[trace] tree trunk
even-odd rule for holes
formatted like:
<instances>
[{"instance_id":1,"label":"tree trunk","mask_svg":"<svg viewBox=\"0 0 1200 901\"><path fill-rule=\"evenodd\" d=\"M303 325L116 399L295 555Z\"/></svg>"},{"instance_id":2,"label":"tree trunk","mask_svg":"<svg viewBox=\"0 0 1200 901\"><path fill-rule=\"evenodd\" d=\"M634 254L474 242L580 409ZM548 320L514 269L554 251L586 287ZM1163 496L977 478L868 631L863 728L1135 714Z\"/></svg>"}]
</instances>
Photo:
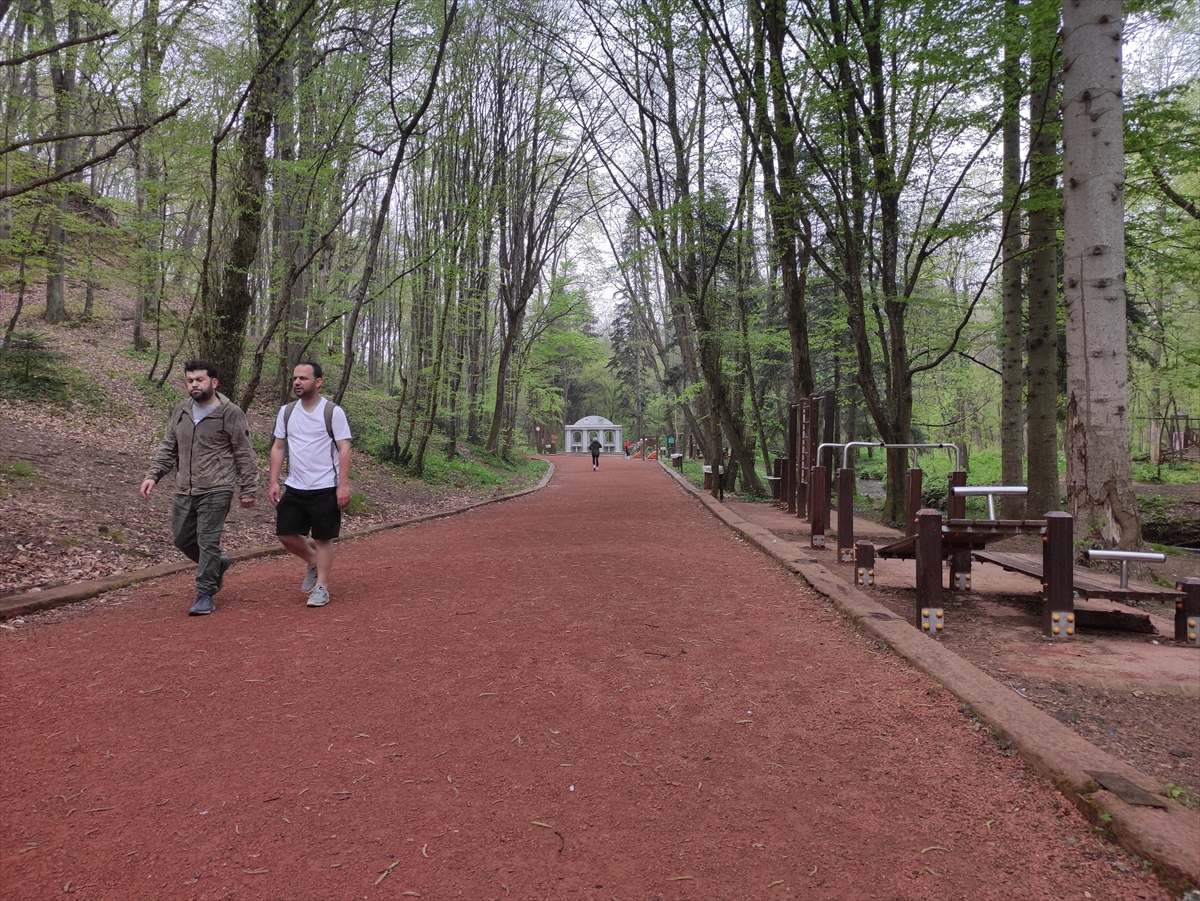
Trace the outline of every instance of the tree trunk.
<instances>
[{"instance_id":1,"label":"tree trunk","mask_svg":"<svg viewBox=\"0 0 1200 901\"><path fill-rule=\"evenodd\" d=\"M1057 180L1059 158L1057 153L1059 64L1058 47L1059 0L1037 0L1031 7L1031 74L1028 208L1029 243L1027 364L1028 368L1027 428L1028 488L1026 510L1033 518L1063 508L1059 486L1057 422L1058 418L1058 211L1062 205Z\"/></svg>"},{"instance_id":2,"label":"tree trunk","mask_svg":"<svg viewBox=\"0 0 1200 901\"><path fill-rule=\"evenodd\" d=\"M1019 199L1021 190L1020 129L1020 109L1024 93L1020 68L1021 49L1020 0L1005 0L1006 32L1003 67L1004 121L1002 129L1002 278L1001 379L1001 484L1012 486L1024 484L1023 327L1023 305L1021 275L1021 229ZM1003 494L1000 505L1000 518L1011 520L1024 519L1025 498Z\"/></svg>"},{"instance_id":3,"label":"tree trunk","mask_svg":"<svg viewBox=\"0 0 1200 901\"><path fill-rule=\"evenodd\" d=\"M53 142L54 168L57 173L63 173L74 164L75 139L71 138L74 117L77 52L73 49L51 53L50 73L54 102L54 128L58 138ZM49 323L56 324L65 320L66 222L70 184L64 179L53 185L58 197L48 222L46 294L46 307L43 318ZM42 0L44 37L50 45L58 42L52 0ZM73 4L67 12L67 41L78 40L81 29L81 14Z\"/></svg>"},{"instance_id":4,"label":"tree trunk","mask_svg":"<svg viewBox=\"0 0 1200 901\"><path fill-rule=\"evenodd\" d=\"M238 136L233 191L234 213L233 235L220 275L219 291L212 292L206 277L201 277L204 288L201 293L202 316L199 332L199 349L202 356L215 364L220 374L223 392L232 395L237 390L246 338L246 330L254 300L249 277L257 259L263 225L268 167L266 149L272 131L273 115L281 69L280 55L276 55L281 34L279 19L274 0L255 0L253 6L259 65L249 89L242 126Z\"/></svg>"},{"instance_id":5,"label":"tree trunk","mask_svg":"<svg viewBox=\"0 0 1200 901\"><path fill-rule=\"evenodd\" d=\"M1123 24L1121 0L1063 0L1063 73L1064 287L1067 363L1066 438L1068 511L1075 517L1076 536L1088 543L1124 548L1140 545L1140 530L1132 487L1127 389L1126 281L1123 226L1124 184L1121 45Z\"/></svg>"}]
</instances>

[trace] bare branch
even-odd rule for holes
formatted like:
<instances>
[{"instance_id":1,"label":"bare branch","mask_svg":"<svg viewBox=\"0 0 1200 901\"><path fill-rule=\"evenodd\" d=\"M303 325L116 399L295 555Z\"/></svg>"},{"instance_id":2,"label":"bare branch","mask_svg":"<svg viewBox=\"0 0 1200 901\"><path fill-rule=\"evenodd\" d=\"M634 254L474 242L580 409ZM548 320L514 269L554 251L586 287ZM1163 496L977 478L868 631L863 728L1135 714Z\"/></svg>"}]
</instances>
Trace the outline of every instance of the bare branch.
<instances>
[{"instance_id":1,"label":"bare branch","mask_svg":"<svg viewBox=\"0 0 1200 901\"><path fill-rule=\"evenodd\" d=\"M41 178L32 180L11 188L0 189L0 199L16 196L39 188L65 180L98 164L113 158L127 145L166 120L175 116L192 101L189 97L151 122L141 126L133 127L132 131L106 151L83 161L69 168Z\"/></svg>"},{"instance_id":2,"label":"bare branch","mask_svg":"<svg viewBox=\"0 0 1200 901\"><path fill-rule=\"evenodd\" d=\"M85 36L61 42L57 44L28 53L22 56L9 59L0 59L0 68L18 66L46 55L51 55L74 46L105 40L118 34L118 30L111 30L101 34Z\"/></svg>"}]
</instances>

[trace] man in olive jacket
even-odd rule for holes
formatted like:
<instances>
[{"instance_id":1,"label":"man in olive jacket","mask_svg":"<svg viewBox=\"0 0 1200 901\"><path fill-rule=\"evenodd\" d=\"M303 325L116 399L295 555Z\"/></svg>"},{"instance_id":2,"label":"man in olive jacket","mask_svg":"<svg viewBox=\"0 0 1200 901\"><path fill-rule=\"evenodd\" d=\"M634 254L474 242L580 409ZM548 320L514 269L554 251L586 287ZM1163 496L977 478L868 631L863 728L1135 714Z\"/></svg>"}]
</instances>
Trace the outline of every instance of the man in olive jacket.
<instances>
[{"instance_id":1,"label":"man in olive jacket","mask_svg":"<svg viewBox=\"0 0 1200 901\"><path fill-rule=\"evenodd\" d=\"M173 411L163 439L138 490L148 501L156 483L173 469L177 469L172 521L174 544L197 565L196 596L189 615L206 615L216 610L213 596L219 591L232 560L221 555L220 541L234 491L238 489L241 506L249 508L255 503L258 468L244 412L216 390L218 382L216 367L207 360L191 360L184 364L187 391L190 399L179 404Z\"/></svg>"}]
</instances>

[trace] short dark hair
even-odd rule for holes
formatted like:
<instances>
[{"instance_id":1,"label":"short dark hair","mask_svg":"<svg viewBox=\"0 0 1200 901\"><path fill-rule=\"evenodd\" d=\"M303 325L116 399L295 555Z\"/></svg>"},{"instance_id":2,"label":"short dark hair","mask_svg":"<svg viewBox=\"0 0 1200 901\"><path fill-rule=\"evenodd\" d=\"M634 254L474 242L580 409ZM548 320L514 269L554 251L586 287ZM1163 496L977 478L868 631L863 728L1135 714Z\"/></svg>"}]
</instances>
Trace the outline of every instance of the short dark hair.
<instances>
[{"instance_id":1,"label":"short dark hair","mask_svg":"<svg viewBox=\"0 0 1200 901\"><path fill-rule=\"evenodd\" d=\"M320 364L313 360L308 359L305 359L297 361L296 366L307 365L312 367L314 378L323 378L323 371Z\"/></svg>"},{"instance_id":2,"label":"short dark hair","mask_svg":"<svg viewBox=\"0 0 1200 901\"><path fill-rule=\"evenodd\" d=\"M203 359L188 360L184 364L184 373L204 370L210 378L218 378L218 371L215 365L210 361Z\"/></svg>"}]
</instances>

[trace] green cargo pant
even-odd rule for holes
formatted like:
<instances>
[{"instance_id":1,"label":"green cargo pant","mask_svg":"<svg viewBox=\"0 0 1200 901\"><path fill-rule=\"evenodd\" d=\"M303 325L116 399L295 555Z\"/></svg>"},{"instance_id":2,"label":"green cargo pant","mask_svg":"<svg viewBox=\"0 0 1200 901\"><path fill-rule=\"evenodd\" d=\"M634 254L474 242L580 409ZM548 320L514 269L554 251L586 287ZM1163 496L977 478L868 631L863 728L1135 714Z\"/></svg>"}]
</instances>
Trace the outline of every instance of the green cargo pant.
<instances>
[{"instance_id":1,"label":"green cargo pant","mask_svg":"<svg viewBox=\"0 0 1200 901\"><path fill-rule=\"evenodd\" d=\"M218 589L221 551L220 543L226 518L231 506L233 491L218 491L200 495L175 494L174 498L172 523L174 543L188 558L197 563L196 590L198 594L215 595Z\"/></svg>"}]
</instances>

